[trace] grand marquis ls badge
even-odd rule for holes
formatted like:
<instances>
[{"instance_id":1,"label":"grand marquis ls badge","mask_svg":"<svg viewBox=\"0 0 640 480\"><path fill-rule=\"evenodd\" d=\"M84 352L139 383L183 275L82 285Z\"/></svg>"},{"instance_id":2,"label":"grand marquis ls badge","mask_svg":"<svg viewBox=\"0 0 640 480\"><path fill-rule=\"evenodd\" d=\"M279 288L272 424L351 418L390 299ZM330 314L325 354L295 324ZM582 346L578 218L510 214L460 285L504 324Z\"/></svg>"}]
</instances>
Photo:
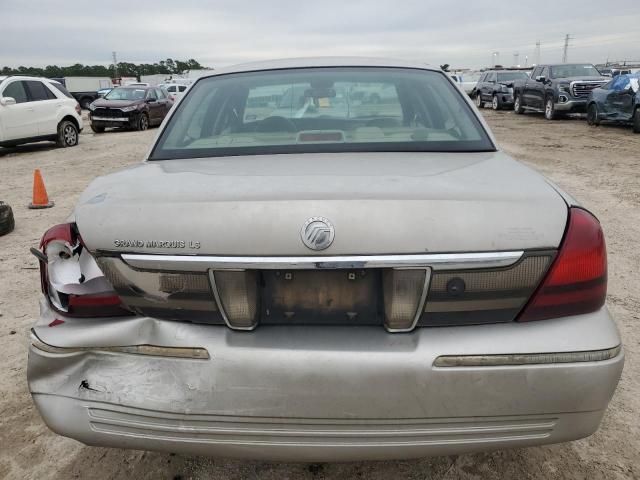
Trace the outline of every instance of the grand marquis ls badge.
<instances>
[{"instance_id":1,"label":"grand marquis ls badge","mask_svg":"<svg viewBox=\"0 0 640 480\"><path fill-rule=\"evenodd\" d=\"M323 217L311 217L304 224L301 231L301 237L304 245L313 250L323 250L329 247L332 243L334 239L335 233L334 227L329 220Z\"/></svg>"}]
</instances>

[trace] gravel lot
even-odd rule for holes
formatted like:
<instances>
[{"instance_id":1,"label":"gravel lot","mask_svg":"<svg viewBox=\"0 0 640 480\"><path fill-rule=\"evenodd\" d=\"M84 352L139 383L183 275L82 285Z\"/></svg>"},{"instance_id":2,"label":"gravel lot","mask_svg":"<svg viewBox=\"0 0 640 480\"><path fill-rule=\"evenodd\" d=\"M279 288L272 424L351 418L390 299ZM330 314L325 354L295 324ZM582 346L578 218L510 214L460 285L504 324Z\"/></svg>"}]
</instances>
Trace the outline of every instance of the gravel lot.
<instances>
[{"instance_id":1,"label":"gravel lot","mask_svg":"<svg viewBox=\"0 0 640 480\"><path fill-rule=\"evenodd\" d=\"M502 479L607 479L640 478L640 272L640 247L640 135L634 135L630 129L609 126L590 129L584 121L573 119L548 122L538 115L517 116L510 112L483 111L505 151L544 173L598 215L604 226L609 248L609 307L616 319L623 338L627 358L623 377L600 430L590 438L564 445L412 461L317 465L256 463L89 447L51 433L38 416L27 389L25 372L29 329L37 312L39 281L36 261L28 252L48 227L65 220L80 193L92 178L135 163L143 156L157 131L92 134L88 128L81 136L81 145L71 149L55 149L43 144L0 151L0 198L13 206L17 224L15 232L0 239L0 358L4 366L0 371L0 478L185 479L318 479L341 478L376 479ZM28 210L34 168L41 169L49 194L57 206L48 210Z\"/></svg>"}]
</instances>

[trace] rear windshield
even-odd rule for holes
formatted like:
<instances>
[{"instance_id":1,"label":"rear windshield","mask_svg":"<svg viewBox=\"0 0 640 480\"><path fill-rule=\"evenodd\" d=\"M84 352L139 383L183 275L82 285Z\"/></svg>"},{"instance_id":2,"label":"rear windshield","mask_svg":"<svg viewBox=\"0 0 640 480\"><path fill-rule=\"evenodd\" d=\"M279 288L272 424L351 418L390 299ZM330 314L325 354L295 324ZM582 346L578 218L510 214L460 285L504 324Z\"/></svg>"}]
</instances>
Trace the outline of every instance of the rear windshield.
<instances>
[{"instance_id":1,"label":"rear windshield","mask_svg":"<svg viewBox=\"0 0 640 480\"><path fill-rule=\"evenodd\" d=\"M134 88L118 87L110 91L104 98L110 100L127 100L131 101L144 99L146 93L146 89L142 88Z\"/></svg>"},{"instance_id":2,"label":"rear windshield","mask_svg":"<svg viewBox=\"0 0 640 480\"><path fill-rule=\"evenodd\" d=\"M472 110L459 92L442 73L422 70L385 68L306 68L232 74L201 79L192 87L163 131L151 155L151 159L170 159L236 155L360 151L443 151L447 152L492 151L496 149Z\"/></svg>"},{"instance_id":3,"label":"rear windshield","mask_svg":"<svg viewBox=\"0 0 640 480\"><path fill-rule=\"evenodd\" d=\"M597 76L601 76L600 72L591 64L576 64L574 65L570 65L552 66L550 70L551 78L567 78L574 77Z\"/></svg>"}]
</instances>

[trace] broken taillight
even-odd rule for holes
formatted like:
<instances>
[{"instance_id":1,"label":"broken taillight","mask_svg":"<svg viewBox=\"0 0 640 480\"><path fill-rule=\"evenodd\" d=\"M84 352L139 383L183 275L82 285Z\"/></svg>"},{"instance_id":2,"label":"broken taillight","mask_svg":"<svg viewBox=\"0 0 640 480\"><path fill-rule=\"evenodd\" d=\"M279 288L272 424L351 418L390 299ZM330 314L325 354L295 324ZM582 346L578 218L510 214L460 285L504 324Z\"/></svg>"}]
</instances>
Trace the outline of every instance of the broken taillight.
<instances>
[{"instance_id":1,"label":"broken taillight","mask_svg":"<svg viewBox=\"0 0 640 480\"><path fill-rule=\"evenodd\" d=\"M607 260L604 236L599 222L592 214L580 208L570 208L568 226L558 254L544 280L518 318L519 321L533 321L589 313L600 309L605 303L607 284Z\"/></svg>"},{"instance_id":2,"label":"broken taillight","mask_svg":"<svg viewBox=\"0 0 640 480\"><path fill-rule=\"evenodd\" d=\"M47 297L51 306L57 311L67 316L84 317L98 317L131 315L130 311L126 310L110 284L83 243L74 223L68 223L52 227L44 234L40 243L41 254L37 254L40 262L42 291Z\"/></svg>"}]
</instances>

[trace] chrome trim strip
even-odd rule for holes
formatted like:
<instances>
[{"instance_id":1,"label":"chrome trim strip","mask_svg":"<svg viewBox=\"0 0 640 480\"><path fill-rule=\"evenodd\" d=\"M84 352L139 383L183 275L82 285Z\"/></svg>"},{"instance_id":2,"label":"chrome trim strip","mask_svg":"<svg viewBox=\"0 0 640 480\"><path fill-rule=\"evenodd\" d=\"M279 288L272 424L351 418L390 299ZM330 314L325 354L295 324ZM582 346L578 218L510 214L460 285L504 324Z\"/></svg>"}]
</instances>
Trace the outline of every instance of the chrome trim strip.
<instances>
[{"instance_id":1,"label":"chrome trim strip","mask_svg":"<svg viewBox=\"0 0 640 480\"><path fill-rule=\"evenodd\" d=\"M257 322L252 325L248 327L240 327L232 325L229 320L227 316L226 312L222 303L215 278L215 274L214 270L209 270L209 276L211 285L217 306L220 313L227 327L234 330L247 331L251 331L255 329L258 324Z\"/></svg>"},{"instance_id":2,"label":"chrome trim strip","mask_svg":"<svg viewBox=\"0 0 640 480\"><path fill-rule=\"evenodd\" d=\"M410 327L406 329L399 329L387 328L386 321L384 326L386 330L390 333L397 333L410 332L414 330L417 324L423 313L425 306L427 296L429 289L431 277L431 268L425 268L425 275L422 292L414 319Z\"/></svg>"},{"instance_id":3,"label":"chrome trim strip","mask_svg":"<svg viewBox=\"0 0 640 480\"><path fill-rule=\"evenodd\" d=\"M51 354L64 355L92 352L105 353L119 353L137 355L156 356L160 357L188 359L206 360L210 359L209 353L205 348L197 347L168 347L153 345L110 346L82 347L58 347L47 344L39 339L36 334L32 330L31 337L31 343L32 347L42 352Z\"/></svg>"},{"instance_id":4,"label":"chrome trim strip","mask_svg":"<svg viewBox=\"0 0 640 480\"><path fill-rule=\"evenodd\" d=\"M525 354L470 355L452 355L440 356L436 358L433 364L434 367L484 367L507 366L537 365L604 361L609 360L618 356L622 349L621 345L612 348L603 350L571 352Z\"/></svg>"},{"instance_id":5,"label":"chrome trim strip","mask_svg":"<svg viewBox=\"0 0 640 480\"><path fill-rule=\"evenodd\" d=\"M258 257L166 255L152 254L122 254L121 258L132 267L145 270L205 272L212 269L221 270L264 269L273 270L282 269L286 270L386 268L420 268L429 267L433 270L473 269L506 267L515 264L522 256L524 251L508 251L506 252L449 253L395 255L333 256Z\"/></svg>"}]
</instances>

